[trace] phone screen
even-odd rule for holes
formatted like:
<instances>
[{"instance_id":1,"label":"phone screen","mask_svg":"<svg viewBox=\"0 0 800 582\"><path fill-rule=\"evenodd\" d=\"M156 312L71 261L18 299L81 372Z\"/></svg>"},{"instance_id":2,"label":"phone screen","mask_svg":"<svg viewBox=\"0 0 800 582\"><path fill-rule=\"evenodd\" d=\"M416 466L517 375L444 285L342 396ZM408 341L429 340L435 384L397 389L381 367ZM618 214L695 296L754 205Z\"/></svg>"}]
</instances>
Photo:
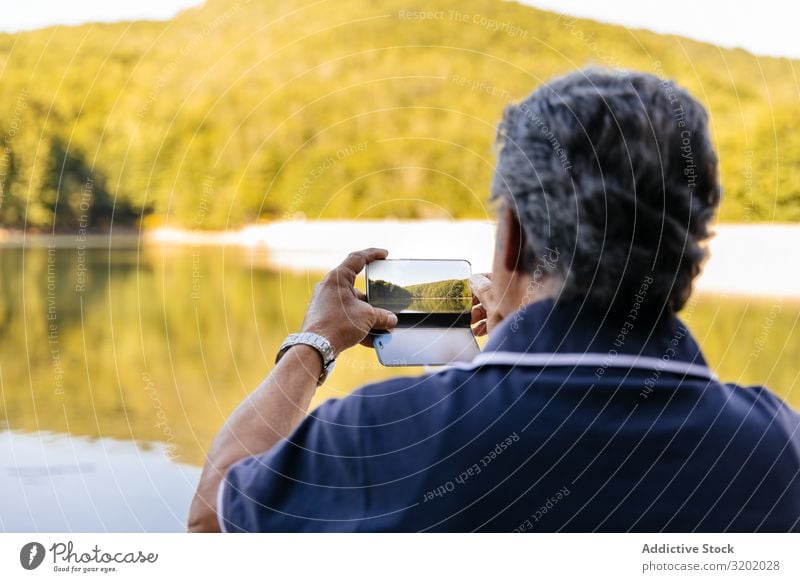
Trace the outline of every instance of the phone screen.
<instances>
[{"instance_id":1,"label":"phone screen","mask_svg":"<svg viewBox=\"0 0 800 582\"><path fill-rule=\"evenodd\" d=\"M471 360L479 351L470 326L472 296L468 281L471 274L470 262L462 260L428 260L400 259L375 261L367 265L367 297L370 305L391 311L398 316L398 324L394 331L374 333L374 345L380 361L385 365L442 365L453 362Z\"/></svg>"}]
</instances>

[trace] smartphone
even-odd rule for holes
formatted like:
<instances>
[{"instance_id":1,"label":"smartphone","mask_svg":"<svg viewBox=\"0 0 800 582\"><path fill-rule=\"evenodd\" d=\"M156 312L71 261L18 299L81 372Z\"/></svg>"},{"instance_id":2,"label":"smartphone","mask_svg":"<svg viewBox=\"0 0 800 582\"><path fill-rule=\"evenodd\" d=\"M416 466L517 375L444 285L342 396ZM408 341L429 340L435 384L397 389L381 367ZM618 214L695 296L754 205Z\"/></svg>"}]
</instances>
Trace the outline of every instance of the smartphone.
<instances>
[{"instance_id":1,"label":"smartphone","mask_svg":"<svg viewBox=\"0 0 800 582\"><path fill-rule=\"evenodd\" d=\"M367 300L373 306L391 311L398 316L398 324L391 332L379 331L372 332L374 346L380 363L386 366L405 366L444 365L456 362L471 361L480 351L470 325L472 295L468 280L471 274L471 265L467 260L421 259L388 259L373 261L366 266Z\"/></svg>"}]
</instances>

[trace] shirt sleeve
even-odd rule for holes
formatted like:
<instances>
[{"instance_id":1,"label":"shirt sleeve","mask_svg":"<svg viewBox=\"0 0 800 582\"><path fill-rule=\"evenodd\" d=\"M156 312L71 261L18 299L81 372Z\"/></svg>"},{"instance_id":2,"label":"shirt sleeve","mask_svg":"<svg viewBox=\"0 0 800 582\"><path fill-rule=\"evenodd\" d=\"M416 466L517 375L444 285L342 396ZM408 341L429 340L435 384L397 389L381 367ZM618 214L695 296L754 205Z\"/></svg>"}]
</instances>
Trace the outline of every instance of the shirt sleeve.
<instances>
[{"instance_id":1,"label":"shirt sleeve","mask_svg":"<svg viewBox=\"0 0 800 582\"><path fill-rule=\"evenodd\" d=\"M363 456L359 445L360 433L361 398L351 396L343 399L327 401L311 413L288 439L281 441L266 453L244 459L232 465L221 484L218 496L218 513L223 531L240 532L356 531L365 515L367 486L363 469Z\"/></svg>"}]
</instances>

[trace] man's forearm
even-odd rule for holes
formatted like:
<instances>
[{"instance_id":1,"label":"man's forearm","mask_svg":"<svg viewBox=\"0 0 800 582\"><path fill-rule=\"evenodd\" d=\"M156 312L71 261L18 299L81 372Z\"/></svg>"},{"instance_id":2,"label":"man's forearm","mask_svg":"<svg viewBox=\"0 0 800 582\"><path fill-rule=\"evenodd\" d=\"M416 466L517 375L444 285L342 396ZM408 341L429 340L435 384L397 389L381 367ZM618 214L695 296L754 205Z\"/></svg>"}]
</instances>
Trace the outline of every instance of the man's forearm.
<instances>
[{"instance_id":1,"label":"man's forearm","mask_svg":"<svg viewBox=\"0 0 800 582\"><path fill-rule=\"evenodd\" d=\"M322 369L322 362L319 354L314 348L304 345L296 345L290 349L256 390L239 405L219 432L212 445L190 510L189 531L219 531L216 503L217 491L228 468L241 459L267 451L282 439L288 437L305 417Z\"/></svg>"}]
</instances>

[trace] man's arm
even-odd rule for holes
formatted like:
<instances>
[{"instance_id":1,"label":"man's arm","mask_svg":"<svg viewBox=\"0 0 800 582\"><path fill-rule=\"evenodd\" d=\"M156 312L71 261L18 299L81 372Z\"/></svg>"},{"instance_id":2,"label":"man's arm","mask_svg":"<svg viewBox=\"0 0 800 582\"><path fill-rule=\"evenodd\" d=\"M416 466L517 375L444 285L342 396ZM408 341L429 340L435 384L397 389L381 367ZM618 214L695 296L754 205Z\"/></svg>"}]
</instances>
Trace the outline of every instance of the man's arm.
<instances>
[{"instance_id":1,"label":"man's arm","mask_svg":"<svg viewBox=\"0 0 800 582\"><path fill-rule=\"evenodd\" d=\"M189 530L195 532L214 532L219 531L216 503L218 489L228 468L241 459L267 451L293 431L306 415L308 406L315 391L322 366L321 358L314 348L300 344L290 349L256 390L239 405L222 427L211 446L191 508L189 518Z\"/></svg>"},{"instance_id":2,"label":"man's arm","mask_svg":"<svg viewBox=\"0 0 800 582\"><path fill-rule=\"evenodd\" d=\"M219 528L216 503L218 490L228 468L239 460L263 453L291 434L305 417L322 370L322 359L316 349L299 343L289 349L267 377L236 409L222 427L211 446L189 514L189 530L193 532L218 532ZM389 329L398 323L396 316L388 311L371 307L354 287L355 277L369 261L386 258L387 251L380 249L369 249L350 254L344 262L328 274L316 288L301 330L319 334L329 340L337 357L343 351L361 342L369 343L368 332L372 329Z\"/></svg>"}]
</instances>

